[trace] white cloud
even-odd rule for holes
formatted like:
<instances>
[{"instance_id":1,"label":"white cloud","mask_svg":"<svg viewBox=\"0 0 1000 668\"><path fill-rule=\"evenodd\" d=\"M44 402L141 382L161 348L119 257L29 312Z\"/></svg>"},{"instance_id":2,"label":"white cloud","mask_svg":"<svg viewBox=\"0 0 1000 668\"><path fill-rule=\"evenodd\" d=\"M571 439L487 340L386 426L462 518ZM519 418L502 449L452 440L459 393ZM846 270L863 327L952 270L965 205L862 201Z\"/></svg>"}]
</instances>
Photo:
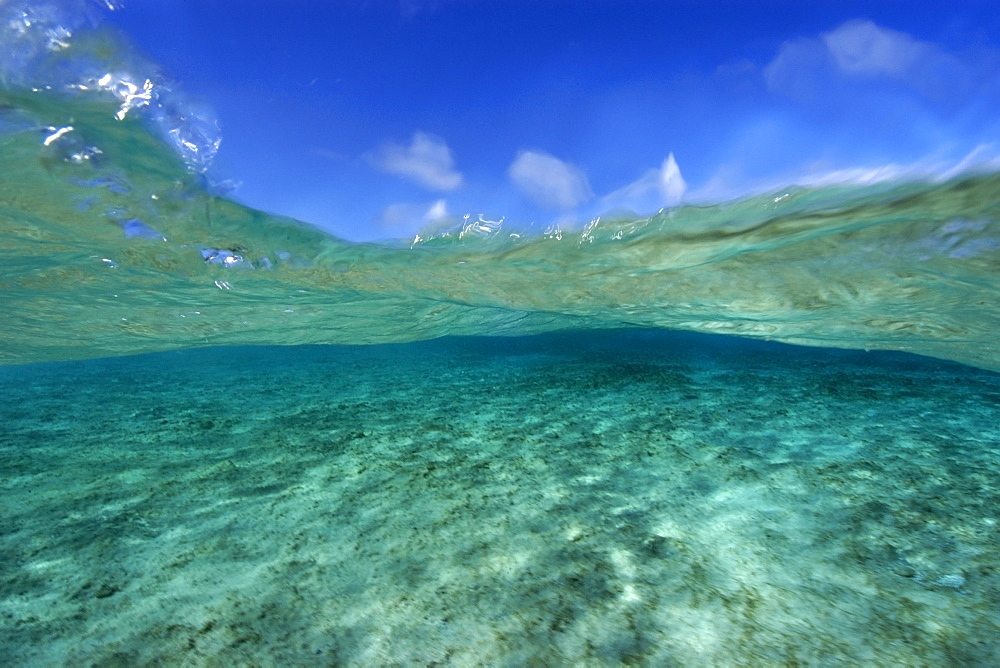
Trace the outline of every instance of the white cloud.
<instances>
[{"instance_id":1,"label":"white cloud","mask_svg":"<svg viewBox=\"0 0 1000 668\"><path fill-rule=\"evenodd\" d=\"M407 178L431 190L444 191L454 190L462 184L463 176L454 169L454 159L451 151L442 138L419 131L414 134L409 145L387 144L377 154L370 156L371 162L380 170Z\"/></svg>"},{"instance_id":2,"label":"white cloud","mask_svg":"<svg viewBox=\"0 0 1000 668\"><path fill-rule=\"evenodd\" d=\"M820 76L827 78L830 66L828 50L817 39L797 39L785 42L780 48L777 55L763 70L764 80L770 90L801 95L815 92Z\"/></svg>"},{"instance_id":3,"label":"white cloud","mask_svg":"<svg viewBox=\"0 0 1000 668\"><path fill-rule=\"evenodd\" d=\"M585 174L576 166L543 152L531 151L521 151L508 169L508 175L512 182L526 195L541 206L566 210L574 208L590 200L593 195Z\"/></svg>"},{"instance_id":4,"label":"white cloud","mask_svg":"<svg viewBox=\"0 0 1000 668\"><path fill-rule=\"evenodd\" d=\"M423 215L424 221L434 221L449 217L445 199L439 199L432 204Z\"/></svg>"},{"instance_id":5,"label":"white cloud","mask_svg":"<svg viewBox=\"0 0 1000 668\"><path fill-rule=\"evenodd\" d=\"M388 206L383 209L377 219L377 223L384 228L397 228L406 225L411 225L415 220L420 218L421 210L419 206L408 203L396 203Z\"/></svg>"},{"instance_id":6,"label":"white cloud","mask_svg":"<svg viewBox=\"0 0 1000 668\"><path fill-rule=\"evenodd\" d=\"M847 74L904 76L919 59L934 48L929 44L919 41L904 33L879 27L871 21L855 20L846 23L831 31L820 36L839 70Z\"/></svg>"},{"instance_id":7,"label":"white cloud","mask_svg":"<svg viewBox=\"0 0 1000 668\"><path fill-rule=\"evenodd\" d=\"M845 81L855 78L870 78L881 77L898 81L924 94L939 96L944 89L955 93L957 88L966 85L970 71L960 60L936 44L919 40L905 33L882 27L868 20L851 20L815 38L801 38L784 42L775 58L763 69L765 81L770 89L787 93L810 96L822 92L838 77Z\"/></svg>"},{"instance_id":8,"label":"white cloud","mask_svg":"<svg viewBox=\"0 0 1000 668\"><path fill-rule=\"evenodd\" d=\"M615 206L627 207L637 211L643 211L678 205L687 189L687 185L672 152L662 163L659 169L648 169L640 178L602 198L602 202L606 207Z\"/></svg>"},{"instance_id":9,"label":"white cloud","mask_svg":"<svg viewBox=\"0 0 1000 668\"><path fill-rule=\"evenodd\" d=\"M397 203L389 205L382 210L376 221L380 226L398 233L421 227L425 224L449 218L446 201L442 198L429 204L425 203Z\"/></svg>"}]
</instances>

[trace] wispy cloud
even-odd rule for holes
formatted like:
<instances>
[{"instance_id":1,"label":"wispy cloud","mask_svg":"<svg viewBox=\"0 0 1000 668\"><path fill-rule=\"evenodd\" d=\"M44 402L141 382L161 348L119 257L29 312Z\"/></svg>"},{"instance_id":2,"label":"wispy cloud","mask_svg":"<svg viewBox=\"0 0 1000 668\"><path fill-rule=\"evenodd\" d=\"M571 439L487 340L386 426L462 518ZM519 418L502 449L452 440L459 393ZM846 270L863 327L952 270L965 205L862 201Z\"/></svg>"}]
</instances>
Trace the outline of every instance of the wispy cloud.
<instances>
[{"instance_id":1,"label":"wispy cloud","mask_svg":"<svg viewBox=\"0 0 1000 668\"><path fill-rule=\"evenodd\" d=\"M382 171L409 179L431 190L440 191L449 191L457 188L463 183L463 177L454 167L454 158L452 152L443 139L427 133L418 131L413 136L411 142L407 145L391 143L384 146L376 153L369 156L372 164Z\"/></svg>"},{"instance_id":2,"label":"wispy cloud","mask_svg":"<svg viewBox=\"0 0 1000 668\"><path fill-rule=\"evenodd\" d=\"M606 207L626 207L640 212L678 205L687 189L687 185L672 152L662 163L658 169L654 168L649 169L633 182L601 198L602 204Z\"/></svg>"},{"instance_id":3,"label":"wispy cloud","mask_svg":"<svg viewBox=\"0 0 1000 668\"><path fill-rule=\"evenodd\" d=\"M937 44L920 40L906 33L880 26L869 20L852 20L816 37L791 40L784 43L776 56L764 69L764 77L769 89L780 92L810 96L824 90L833 82L845 82L855 79L879 79L900 83L924 95L937 96L948 90L952 95L970 82L973 69L956 56Z\"/></svg>"},{"instance_id":4,"label":"wispy cloud","mask_svg":"<svg viewBox=\"0 0 1000 668\"><path fill-rule=\"evenodd\" d=\"M428 224L450 218L446 202L443 198L430 203L395 203L384 208L379 215L376 222L380 227L396 234L407 234Z\"/></svg>"},{"instance_id":5,"label":"wispy cloud","mask_svg":"<svg viewBox=\"0 0 1000 668\"><path fill-rule=\"evenodd\" d=\"M593 196L587 177L581 169L544 152L526 150L520 152L508 169L508 176L515 186L538 205L548 208L567 210L573 209L590 200Z\"/></svg>"},{"instance_id":6,"label":"wispy cloud","mask_svg":"<svg viewBox=\"0 0 1000 668\"><path fill-rule=\"evenodd\" d=\"M727 115L726 141L713 156L714 165L684 164L698 181L684 196L687 201L728 199L793 184L868 183L909 178L926 178L951 172L974 147L994 143L1000 123L995 111L1000 105L1000 52L987 44L930 41L868 20L856 19L783 42L771 58L758 67L748 61L733 62L716 70L716 81L743 97L738 115Z\"/></svg>"},{"instance_id":7,"label":"wispy cloud","mask_svg":"<svg viewBox=\"0 0 1000 668\"><path fill-rule=\"evenodd\" d=\"M904 33L880 27L871 21L855 20L846 23L832 31L821 35L821 39L840 71L856 75L883 75L899 77L906 76L920 59L935 55L936 48L932 44L920 41Z\"/></svg>"}]
</instances>

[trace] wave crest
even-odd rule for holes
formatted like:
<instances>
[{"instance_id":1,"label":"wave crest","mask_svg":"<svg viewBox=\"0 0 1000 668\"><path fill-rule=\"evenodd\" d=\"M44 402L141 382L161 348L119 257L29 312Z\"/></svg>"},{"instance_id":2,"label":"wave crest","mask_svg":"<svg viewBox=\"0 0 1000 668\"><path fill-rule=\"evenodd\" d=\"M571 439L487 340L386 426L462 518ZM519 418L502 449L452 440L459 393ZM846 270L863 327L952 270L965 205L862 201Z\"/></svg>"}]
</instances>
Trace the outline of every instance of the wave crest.
<instances>
[{"instance_id":1,"label":"wave crest","mask_svg":"<svg viewBox=\"0 0 1000 668\"><path fill-rule=\"evenodd\" d=\"M209 169L221 144L221 133L216 117L209 107L192 99L154 65L137 54L120 35L99 27L105 11L118 9L121 4L113 0L68 0L41 2L29 0L9 0L0 4L0 81L7 90L21 89L53 91L67 95L96 94L113 99L120 105L114 115L119 121L134 114L144 117L194 172L203 173Z\"/></svg>"}]
</instances>

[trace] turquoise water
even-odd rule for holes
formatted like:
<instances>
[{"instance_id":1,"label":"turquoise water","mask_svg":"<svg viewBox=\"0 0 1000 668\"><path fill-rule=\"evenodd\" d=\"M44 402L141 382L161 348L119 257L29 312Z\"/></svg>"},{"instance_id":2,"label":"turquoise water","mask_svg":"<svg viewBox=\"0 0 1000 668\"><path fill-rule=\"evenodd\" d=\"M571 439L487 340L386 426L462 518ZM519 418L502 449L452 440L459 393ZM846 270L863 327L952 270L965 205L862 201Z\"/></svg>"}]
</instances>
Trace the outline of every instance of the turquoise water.
<instances>
[{"instance_id":1,"label":"turquoise water","mask_svg":"<svg viewBox=\"0 0 1000 668\"><path fill-rule=\"evenodd\" d=\"M211 348L122 358L0 367L2 478L0 654L6 665L526 665L992 665L999 659L1000 378L994 373L902 354L820 350L679 333L624 330L604 333L566 332L520 338L452 338L396 345Z\"/></svg>"},{"instance_id":2,"label":"turquoise water","mask_svg":"<svg viewBox=\"0 0 1000 668\"><path fill-rule=\"evenodd\" d=\"M216 194L203 175L219 137L170 90L129 75L129 56L96 34L81 46L0 65L0 486L0 661L5 665L994 665L1000 662L1000 338L1000 174L984 170L910 181L784 189L732 202L667 209L649 217L617 215L544 230L479 220L380 244L349 244L302 223L249 209Z\"/></svg>"}]
</instances>

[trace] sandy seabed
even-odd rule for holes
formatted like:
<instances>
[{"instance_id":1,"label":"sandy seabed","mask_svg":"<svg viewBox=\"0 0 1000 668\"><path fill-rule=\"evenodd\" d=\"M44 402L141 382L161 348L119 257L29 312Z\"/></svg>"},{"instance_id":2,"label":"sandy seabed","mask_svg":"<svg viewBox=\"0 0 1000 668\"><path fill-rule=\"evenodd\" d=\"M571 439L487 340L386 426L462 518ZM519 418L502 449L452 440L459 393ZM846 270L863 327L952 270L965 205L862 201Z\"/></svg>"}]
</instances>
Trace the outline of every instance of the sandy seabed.
<instances>
[{"instance_id":1,"label":"sandy seabed","mask_svg":"<svg viewBox=\"0 0 1000 668\"><path fill-rule=\"evenodd\" d=\"M0 368L0 662L4 665L533 665L782 666L786 665L985 666L1000 662L1000 374L899 354L826 351L688 335L629 331L506 339L472 338L378 347L222 348L83 362Z\"/></svg>"}]
</instances>

